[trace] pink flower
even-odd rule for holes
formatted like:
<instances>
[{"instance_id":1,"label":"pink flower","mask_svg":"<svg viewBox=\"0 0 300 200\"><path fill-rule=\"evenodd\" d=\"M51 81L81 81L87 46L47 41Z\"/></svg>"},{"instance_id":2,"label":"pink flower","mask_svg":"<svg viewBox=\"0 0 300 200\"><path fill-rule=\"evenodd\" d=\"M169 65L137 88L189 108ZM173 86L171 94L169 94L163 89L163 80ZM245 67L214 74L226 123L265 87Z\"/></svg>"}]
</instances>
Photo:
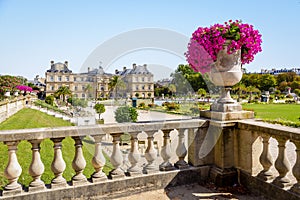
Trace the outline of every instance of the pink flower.
<instances>
[{"instance_id":1,"label":"pink flower","mask_svg":"<svg viewBox=\"0 0 300 200\"><path fill-rule=\"evenodd\" d=\"M229 39L231 41L228 46L228 55L240 49L242 53L241 58L242 64L250 63L254 59L254 55L262 51L261 46L262 40L258 30L254 30L252 25L242 23L238 20L235 21L229 20L229 23L225 21L225 25L217 24L210 27L199 27L192 35L192 37L188 46L188 50L185 54L188 62L195 71L202 72L206 71L212 67L212 63L216 61L218 52L223 48L225 41ZM236 31L231 31L234 29Z\"/></svg>"}]
</instances>

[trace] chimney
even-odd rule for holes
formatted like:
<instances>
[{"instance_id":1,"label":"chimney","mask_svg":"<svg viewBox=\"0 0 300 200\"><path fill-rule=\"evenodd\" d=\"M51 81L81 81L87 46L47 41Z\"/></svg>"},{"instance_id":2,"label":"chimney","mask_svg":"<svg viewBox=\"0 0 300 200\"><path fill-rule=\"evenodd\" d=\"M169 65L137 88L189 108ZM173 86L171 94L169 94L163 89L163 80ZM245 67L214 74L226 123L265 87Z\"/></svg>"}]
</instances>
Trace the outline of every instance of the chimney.
<instances>
[{"instance_id":1,"label":"chimney","mask_svg":"<svg viewBox=\"0 0 300 200\"><path fill-rule=\"evenodd\" d=\"M142 65L146 68L147 66L147 64Z\"/></svg>"},{"instance_id":2,"label":"chimney","mask_svg":"<svg viewBox=\"0 0 300 200\"><path fill-rule=\"evenodd\" d=\"M126 66L124 66L123 69L124 72L126 70Z\"/></svg>"},{"instance_id":3,"label":"chimney","mask_svg":"<svg viewBox=\"0 0 300 200\"><path fill-rule=\"evenodd\" d=\"M68 68L68 61L65 61L65 64Z\"/></svg>"},{"instance_id":4,"label":"chimney","mask_svg":"<svg viewBox=\"0 0 300 200\"><path fill-rule=\"evenodd\" d=\"M117 70L119 69L115 69L115 74L118 74L119 71Z\"/></svg>"},{"instance_id":5,"label":"chimney","mask_svg":"<svg viewBox=\"0 0 300 200\"><path fill-rule=\"evenodd\" d=\"M137 64L133 63L133 69L136 69L136 65Z\"/></svg>"},{"instance_id":6,"label":"chimney","mask_svg":"<svg viewBox=\"0 0 300 200\"><path fill-rule=\"evenodd\" d=\"M53 59L51 62L50 60L50 62L51 67L54 63Z\"/></svg>"},{"instance_id":7,"label":"chimney","mask_svg":"<svg viewBox=\"0 0 300 200\"><path fill-rule=\"evenodd\" d=\"M88 69L88 72L90 72L90 67L86 68Z\"/></svg>"}]
</instances>

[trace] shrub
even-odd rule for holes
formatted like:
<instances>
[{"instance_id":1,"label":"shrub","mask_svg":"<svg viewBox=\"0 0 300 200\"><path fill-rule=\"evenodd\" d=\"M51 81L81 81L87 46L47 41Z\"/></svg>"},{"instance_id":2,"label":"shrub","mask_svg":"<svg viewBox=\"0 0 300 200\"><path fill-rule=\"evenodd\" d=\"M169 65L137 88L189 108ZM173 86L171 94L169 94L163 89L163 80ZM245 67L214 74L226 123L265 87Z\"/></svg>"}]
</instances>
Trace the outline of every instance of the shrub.
<instances>
[{"instance_id":1,"label":"shrub","mask_svg":"<svg viewBox=\"0 0 300 200\"><path fill-rule=\"evenodd\" d=\"M168 104L167 104L166 108L167 106L167 110L171 111L172 110L178 110L180 108L179 104L173 102Z\"/></svg>"},{"instance_id":2,"label":"shrub","mask_svg":"<svg viewBox=\"0 0 300 200\"><path fill-rule=\"evenodd\" d=\"M51 96L47 96L45 99L45 102L50 105L53 106L54 104L54 96L50 95Z\"/></svg>"},{"instance_id":3,"label":"shrub","mask_svg":"<svg viewBox=\"0 0 300 200\"><path fill-rule=\"evenodd\" d=\"M88 106L88 104L86 100L77 98L71 98L71 99L69 102L70 97L68 100L69 104L70 103L74 106L79 106L84 108Z\"/></svg>"},{"instance_id":4,"label":"shrub","mask_svg":"<svg viewBox=\"0 0 300 200\"><path fill-rule=\"evenodd\" d=\"M115 119L118 123L127 122L136 122L137 120L138 114L135 108L134 108L127 106L123 106L118 108L117 109L115 112Z\"/></svg>"},{"instance_id":5,"label":"shrub","mask_svg":"<svg viewBox=\"0 0 300 200\"><path fill-rule=\"evenodd\" d=\"M194 106L190 108L191 113L196 115L197 113L198 115L200 110L198 106Z\"/></svg>"},{"instance_id":6,"label":"shrub","mask_svg":"<svg viewBox=\"0 0 300 200\"><path fill-rule=\"evenodd\" d=\"M105 108L104 104L96 103L98 104L95 104L94 108L97 114L98 112L99 116L99 119L101 119L101 114L105 112L106 109Z\"/></svg>"},{"instance_id":7,"label":"shrub","mask_svg":"<svg viewBox=\"0 0 300 200\"><path fill-rule=\"evenodd\" d=\"M138 107L144 109L146 108L146 106L144 102L141 102Z\"/></svg>"},{"instance_id":8,"label":"shrub","mask_svg":"<svg viewBox=\"0 0 300 200\"><path fill-rule=\"evenodd\" d=\"M155 106L155 104L153 103L151 103L149 104L148 105L149 108L154 108Z\"/></svg>"}]
</instances>

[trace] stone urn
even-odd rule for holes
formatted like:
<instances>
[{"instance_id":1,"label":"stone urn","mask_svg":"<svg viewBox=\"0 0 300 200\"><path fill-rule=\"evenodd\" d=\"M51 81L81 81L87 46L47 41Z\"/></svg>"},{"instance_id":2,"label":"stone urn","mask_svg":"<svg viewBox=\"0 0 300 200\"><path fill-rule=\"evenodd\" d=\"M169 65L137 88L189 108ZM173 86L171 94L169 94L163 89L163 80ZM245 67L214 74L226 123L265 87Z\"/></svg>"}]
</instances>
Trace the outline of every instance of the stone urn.
<instances>
[{"instance_id":1,"label":"stone urn","mask_svg":"<svg viewBox=\"0 0 300 200\"><path fill-rule=\"evenodd\" d=\"M212 68L209 74L210 81L216 86L221 87L221 94L219 99L211 105L211 110L219 112L228 112L241 111L242 107L236 101L231 98L230 93L231 87L236 84L241 80L243 74L242 70L241 55L241 50L238 50L229 55L227 52L227 48L229 41L226 41L224 45L223 44L223 49L219 51L217 55L217 59Z\"/></svg>"}]
</instances>

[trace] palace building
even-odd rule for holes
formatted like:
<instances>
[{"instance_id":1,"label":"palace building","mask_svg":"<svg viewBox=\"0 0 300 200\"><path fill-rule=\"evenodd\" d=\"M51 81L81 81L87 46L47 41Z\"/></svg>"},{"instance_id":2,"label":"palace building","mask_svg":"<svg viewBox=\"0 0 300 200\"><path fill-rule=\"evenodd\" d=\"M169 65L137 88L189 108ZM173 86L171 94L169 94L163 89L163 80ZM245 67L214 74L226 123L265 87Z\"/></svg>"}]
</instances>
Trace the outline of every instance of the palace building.
<instances>
[{"instance_id":1,"label":"palace building","mask_svg":"<svg viewBox=\"0 0 300 200\"><path fill-rule=\"evenodd\" d=\"M136 97L138 93L139 98L154 98L154 89L153 74L149 72L146 65L139 65L133 64L133 69L127 69L125 66L122 71L115 70L115 74L106 73L101 66L95 69L88 68L88 71L83 73L74 73L70 70L68 65L68 61L55 63L52 60L50 63L50 69L46 71L45 75L46 83L46 96L54 94L61 86L67 86L71 90L74 97L81 98L109 98L114 94L109 91L109 83L111 79L114 75L121 76L121 78L125 84L125 88L120 91L122 97Z\"/></svg>"}]
</instances>

